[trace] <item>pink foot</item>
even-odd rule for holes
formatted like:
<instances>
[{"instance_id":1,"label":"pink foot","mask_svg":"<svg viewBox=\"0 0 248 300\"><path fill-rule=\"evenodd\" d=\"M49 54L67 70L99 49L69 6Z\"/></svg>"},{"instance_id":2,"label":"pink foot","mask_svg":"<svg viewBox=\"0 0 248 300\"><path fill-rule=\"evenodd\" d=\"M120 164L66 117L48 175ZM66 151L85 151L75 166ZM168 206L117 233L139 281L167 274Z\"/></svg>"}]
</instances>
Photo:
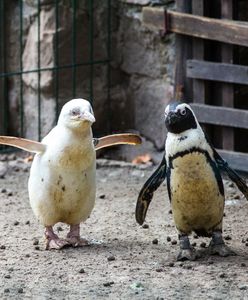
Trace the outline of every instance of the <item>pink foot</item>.
<instances>
[{"instance_id":1,"label":"pink foot","mask_svg":"<svg viewBox=\"0 0 248 300\"><path fill-rule=\"evenodd\" d=\"M70 230L68 234L67 233L67 237L66 241L71 245L74 247L81 247L89 245L89 244L88 240L80 237L80 225L78 224L76 225L72 225L70 226Z\"/></svg>"},{"instance_id":2,"label":"pink foot","mask_svg":"<svg viewBox=\"0 0 248 300\"><path fill-rule=\"evenodd\" d=\"M46 246L46 250L56 249L57 250L61 249L67 246L69 246L69 244L66 240L62 239L59 238L53 231L53 230L52 226L47 226L45 230L45 234L47 241Z\"/></svg>"}]
</instances>

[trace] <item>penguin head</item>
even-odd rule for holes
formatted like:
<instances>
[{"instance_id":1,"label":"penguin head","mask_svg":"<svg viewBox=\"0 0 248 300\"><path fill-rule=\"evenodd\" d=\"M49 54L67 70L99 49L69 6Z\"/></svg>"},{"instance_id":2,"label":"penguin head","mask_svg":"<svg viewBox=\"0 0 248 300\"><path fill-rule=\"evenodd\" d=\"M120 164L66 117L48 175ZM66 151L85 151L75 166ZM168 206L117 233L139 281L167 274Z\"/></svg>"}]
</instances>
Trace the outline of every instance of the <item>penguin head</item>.
<instances>
[{"instance_id":1,"label":"penguin head","mask_svg":"<svg viewBox=\"0 0 248 300\"><path fill-rule=\"evenodd\" d=\"M66 103L62 108L59 118L58 123L70 128L87 128L91 126L95 121L95 119L92 108L90 102L84 99L78 98L80 99L74 99Z\"/></svg>"},{"instance_id":2,"label":"penguin head","mask_svg":"<svg viewBox=\"0 0 248 300\"><path fill-rule=\"evenodd\" d=\"M191 108L188 104L184 103L175 102L168 105L165 110L165 124L168 131L175 134L179 134L187 130L191 129L195 129L198 127L198 123L194 114Z\"/></svg>"}]
</instances>

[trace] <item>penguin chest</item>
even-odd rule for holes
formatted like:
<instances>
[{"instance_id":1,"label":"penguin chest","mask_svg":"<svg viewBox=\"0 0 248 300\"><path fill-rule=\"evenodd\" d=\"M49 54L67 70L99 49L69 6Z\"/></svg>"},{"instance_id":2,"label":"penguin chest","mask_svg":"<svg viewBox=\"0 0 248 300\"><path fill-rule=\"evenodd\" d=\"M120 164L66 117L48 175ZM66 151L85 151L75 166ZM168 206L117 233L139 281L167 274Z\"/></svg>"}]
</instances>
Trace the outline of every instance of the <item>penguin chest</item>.
<instances>
[{"instance_id":1,"label":"penguin chest","mask_svg":"<svg viewBox=\"0 0 248 300\"><path fill-rule=\"evenodd\" d=\"M178 229L183 232L190 233L192 230L197 231L208 232L221 223L223 214L224 204L224 197L222 181L218 169L207 155L201 152L192 152L175 158L171 163L171 172L169 181L172 209L175 222Z\"/></svg>"},{"instance_id":2,"label":"penguin chest","mask_svg":"<svg viewBox=\"0 0 248 300\"><path fill-rule=\"evenodd\" d=\"M36 156L32 166L29 181L29 192L30 202L34 212L38 219L45 225L52 225L58 222L64 222L70 224L77 224L86 220L89 216L94 206L96 189L96 180L95 151L90 151L90 148L88 156L78 156L76 165L76 159L72 162L73 154L71 159L66 152L64 156L57 156L57 161L51 159L49 155L45 156Z\"/></svg>"}]
</instances>

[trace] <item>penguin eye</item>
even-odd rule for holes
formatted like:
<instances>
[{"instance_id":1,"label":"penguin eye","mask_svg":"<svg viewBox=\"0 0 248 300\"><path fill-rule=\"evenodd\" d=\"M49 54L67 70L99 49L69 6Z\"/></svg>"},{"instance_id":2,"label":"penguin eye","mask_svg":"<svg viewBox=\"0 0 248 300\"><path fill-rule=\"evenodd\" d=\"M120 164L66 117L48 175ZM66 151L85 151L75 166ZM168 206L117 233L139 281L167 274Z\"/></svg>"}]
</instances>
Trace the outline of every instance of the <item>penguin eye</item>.
<instances>
[{"instance_id":1,"label":"penguin eye","mask_svg":"<svg viewBox=\"0 0 248 300\"><path fill-rule=\"evenodd\" d=\"M71 115L75 116L80 114L80 110L81 109L75 108L71 110Z\"/></svg>"},{"instance_id":2,"label":"penguin eye","mask_svg":"<svg viewBox=\"0 0 248 300\"><path fill-rule=\"evenodd\" d=\"M186 109L182 109L181 108L180 113L182 116L186 115Z\"/></svg>"}]
</instances>

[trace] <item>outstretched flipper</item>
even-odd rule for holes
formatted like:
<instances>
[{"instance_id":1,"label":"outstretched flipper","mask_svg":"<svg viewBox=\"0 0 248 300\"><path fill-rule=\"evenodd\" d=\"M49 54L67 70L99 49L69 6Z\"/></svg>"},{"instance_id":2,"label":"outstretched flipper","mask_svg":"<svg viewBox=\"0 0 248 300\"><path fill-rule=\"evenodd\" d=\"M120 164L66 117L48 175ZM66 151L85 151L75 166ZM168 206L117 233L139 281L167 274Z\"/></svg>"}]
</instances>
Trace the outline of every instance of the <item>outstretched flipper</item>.
<instances>
[{"instance_id":1,"label":"outstretched flipper","mask_svg":"<svg viewBox=\"0 0 248 300\"><path fill-rule=\"evenodd\" d=\"M22 149L23 150L34 153L41 153L45 151L46 149L46 145L42 144L42 143L26 139L22 138L6 136L0 136L0 144L11 146Z\"/></svg>"},{"instance_id":2,"label":"outstretched flipper","mask_svg":"<svg viewBox=\"0 0 248 300\"><path fill-rule=\"evenodd\" d=\"M136 209L136 221L141 225L143 224L148 208L153 196L153 194L158 188L165 179L166 175L166 163L165 154L159 166L156 170L151 176L145 183L140 192L137 200Z\"/></svg>"},{"instance_id":3,"label":"outstretched flipper","mask_svg":"<svg viewBox=\"0 0 248 300\"><path fill-rule=\"evenodd\" d=\"M128 133L126 134L116 134L110 135L100 138L94 138L93 141L95 148L95 150L98 150L103 148L112 146L117 145L124 144L137 145L142 143L141 137L139 135L135 134Z\"/></svg>"},{"instance_id":4,"label":"outstretched flipper","mask_svg":"<svg viewBox=\"0 0 248 300\"><path fill-rule=\"evenodd\" d=\"M219 168L220 169L225 172L228 176L237 186L242 193L243 193L247 200L248 200L248 186L247 186L245 181L231 168L229 166L227 162L219 155L217 151L213 148L214 157L217 164Z\"/></svg>"}]
</instances>

